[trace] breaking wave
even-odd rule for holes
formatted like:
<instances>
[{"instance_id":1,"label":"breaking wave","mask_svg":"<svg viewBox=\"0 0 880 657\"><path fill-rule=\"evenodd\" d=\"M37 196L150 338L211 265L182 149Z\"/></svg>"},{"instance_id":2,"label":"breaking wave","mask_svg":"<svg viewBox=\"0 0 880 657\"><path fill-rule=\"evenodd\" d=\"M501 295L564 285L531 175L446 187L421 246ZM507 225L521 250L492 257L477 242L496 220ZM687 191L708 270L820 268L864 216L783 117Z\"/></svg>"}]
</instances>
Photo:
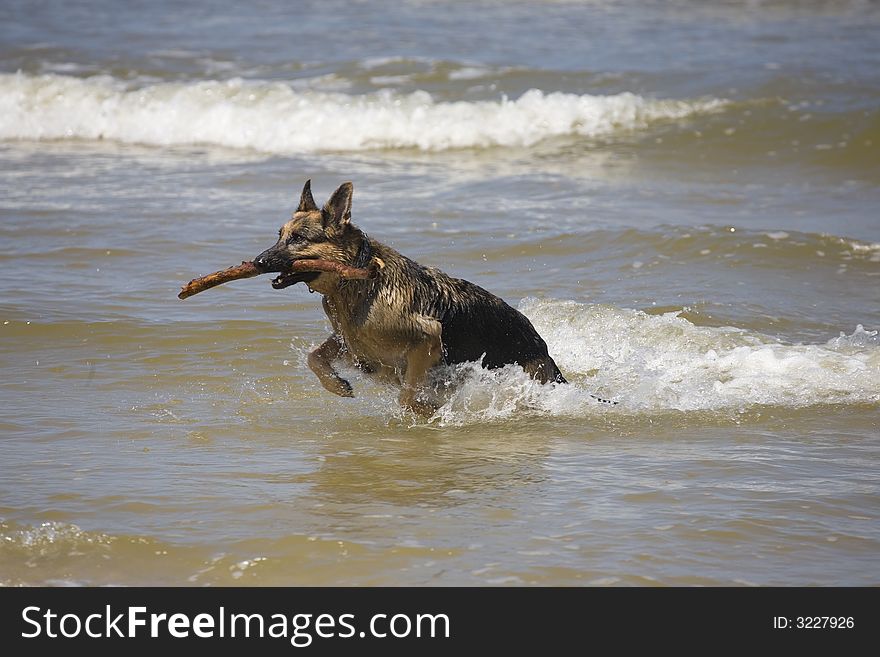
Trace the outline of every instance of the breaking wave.
<instances>
[{"instance_id":1,"label":"breaking wave","mask_svg":"<svg viewBox=\"0 0 880 657\"><path fill-rule=\"evenodd\" d=\"M678 411L737 411L760 405L793 408L827 404L870 404L880 402L880 335L859 325L854 331L818 344L782 344L767 336L737 328L696 326L675 311L655 316L640 311L573 302L529 298L519 305L548 343L549 351L572 385L543 386L529 379L517 365L495 370L483 370L476 364L464 364L452 377L458 380L436 417L442 424L458 424L505 419L524 412L560 416L580 416L597 413L612 413L626 415ZM616 406L597 403L594 394L619 402Z\"/></svg>"},{"instance_id":2,"label":"breaking wave","mask_svg":"<svg viewBox=\"0 0 880 657\"><path fill-rule=\"evenodd\" d=\"M202 144L279 154L380 149L417 149L435 152L448 149L529 146L551 137L576 136L599 139L644 128L654 121L675 120L720 109L726 102L712 98L690 101L649 99L629 92L606 96L529 90L517 99L439 102L426 92L399 93L387 90L362 96L297 89L283 82L241 80L159 83L136 87L109 76L82 78L56 74L34 75L0 73L0 140L110 139L121 142L161 146Z\"/></svg>"}]
</instances>

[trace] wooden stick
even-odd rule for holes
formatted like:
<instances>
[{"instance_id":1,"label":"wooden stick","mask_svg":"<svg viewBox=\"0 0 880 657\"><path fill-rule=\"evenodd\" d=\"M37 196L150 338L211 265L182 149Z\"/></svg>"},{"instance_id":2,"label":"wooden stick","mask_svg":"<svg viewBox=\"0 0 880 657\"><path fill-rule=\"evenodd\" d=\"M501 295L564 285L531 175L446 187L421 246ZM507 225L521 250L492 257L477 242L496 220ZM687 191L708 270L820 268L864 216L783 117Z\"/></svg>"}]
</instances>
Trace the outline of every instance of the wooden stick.
<instances>
[{"instance_id":1,"label":"wooden stick","mask_svg":"<svg viewBox=\"0 0 880 657\"><path fill-rule=\"evenodd\" d=\"M376 267L364 268L358 268L332 261L317 259L304 259L293 262L292 271L307 272L305 271L335 273L344 279L369 279L374 277L376 272Z\"/></svg>"},{"instance_id":2,"label":"wooden stick","mask_svg":"<svg viewBox=\"0 0 880 657\"><path fill-rule=\"evenodd\" d=\"M192 280L182 288L178 296L182 300L218 285L234 280L253 277L267 272L262 271L251 261L243 261L240 265L227 268ZM305 259L294 261L291 270L295 272L323 272L334 273L344 279L372 279L384 264L376 259L376 265L371 264L370 268L358 268L332 261L317 259Z\"/></svg>"},{"instance_id":3,"label":"wooden stick","mask_svg":"<svg viewBox=\"0 0 880 657\"><path fill-rule=\"evenodd\" d=\"M251 261L243 261L240 265L230 267L224 270L215 272L211 274L194 279L184 286L178 296L182 300L218 285L234 280L245 278L253 277L264 273Z\"/></svg>"}]
</instances>

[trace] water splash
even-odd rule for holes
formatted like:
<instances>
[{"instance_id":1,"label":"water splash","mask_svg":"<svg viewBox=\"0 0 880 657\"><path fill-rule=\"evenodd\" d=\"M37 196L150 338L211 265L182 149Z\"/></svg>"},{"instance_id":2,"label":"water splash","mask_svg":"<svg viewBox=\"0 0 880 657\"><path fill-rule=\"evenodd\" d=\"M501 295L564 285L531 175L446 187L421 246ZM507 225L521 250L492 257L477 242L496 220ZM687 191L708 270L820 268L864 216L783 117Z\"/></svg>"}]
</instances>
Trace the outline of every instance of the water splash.
<instances>
[{"instance_id":1,"label":"water splash","mask_svg":"<svg viewBox=\"0 0 880 657\"><path fill-rule=\"evenodd\" d=\"M542 385L530 379L517 365L486 371L476 363L461 364L444 372L447 396L433 419L444 426L507 420L519 415L574 417L652 415L657 413L706 411L727 413L761 405L792 408L826 404L860 404L880 402L880 339L877 331L866 331L860 324L851 335L842 335L822 344L782 344L769 337L737 328L695 326L676 311L654 316L635 310L565 301L526 299L520 304L520 310L529 317L548 344L549 350L571 383L567 385ZM614 407L598 402L594 395L620 402Z\"/></svg>"}]
</instances>

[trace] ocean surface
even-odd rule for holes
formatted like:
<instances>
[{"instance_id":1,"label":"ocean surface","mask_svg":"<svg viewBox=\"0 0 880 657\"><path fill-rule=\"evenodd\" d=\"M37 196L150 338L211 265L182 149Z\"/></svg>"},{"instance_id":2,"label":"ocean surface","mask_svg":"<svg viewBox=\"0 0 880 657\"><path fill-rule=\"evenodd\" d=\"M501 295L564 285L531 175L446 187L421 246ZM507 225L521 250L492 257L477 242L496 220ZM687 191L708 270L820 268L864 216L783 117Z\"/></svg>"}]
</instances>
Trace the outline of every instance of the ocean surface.
<instances>
[{"instance_id":1,"label":"ocean surface","mask_svg":"<svg viewBox=\"0 0 880 657\"><path fill-rule=\"evenodd\" d=\"M880 5L874 1L429 1L208 3L4 2L0 14L0 585L879 585L880 565ZM317 297L301 285L275 292L266 278L243 279L180 302L175 294L190 278L251 259L273 243L308 178L320 203L344 180L354 181L354 223L411 257L492 290L531 318L571 385L539 386L514 367L489 372L472 363L447 371L442 408L428 421L400 411L395 391L346 370L358 396L348 400L326 393L306 366L306 355L330 333ZM620 402L599 405L592 393Z\"/></svg>"}]
</instances>

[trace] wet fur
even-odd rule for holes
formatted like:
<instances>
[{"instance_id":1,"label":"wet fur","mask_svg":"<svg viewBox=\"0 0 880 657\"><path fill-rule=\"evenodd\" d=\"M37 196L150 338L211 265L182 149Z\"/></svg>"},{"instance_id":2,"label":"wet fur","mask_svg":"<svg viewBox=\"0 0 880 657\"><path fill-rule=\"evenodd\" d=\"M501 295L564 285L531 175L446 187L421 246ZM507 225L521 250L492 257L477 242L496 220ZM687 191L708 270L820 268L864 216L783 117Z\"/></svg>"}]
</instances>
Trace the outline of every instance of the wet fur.
<instances>
[{"instance_id":1,"label":"wet fur","mask_svg":"<svg viewBox=\"0 0 880 657\"><path fill-rule=\"evenodd\" d=\"M400 403L419 414L431 414L436 408L424 398L430 369L438 365L481 360L484 367L493 368L516 363L540 383L566 381L548 352L546 344L526 317L493 294L467 280L450 277L438 269L423 266L378 241L371 239L351 222L352 184L342 184L319 210L311 195L310 182L306 182L296 213L280 230L278 242L254 260L263 271L282 273L272 284L279 289L302 281L323 295L323 306L333 328L333 334L309 356L308 364L326 389L338 395L353 396L352 386L337 374L332 362L341 358L370 374L401 385ZM343 280L334 273L292 273L292 262L305 258L317 258L360 267L367 265L356 261L369 253L371 266L377 269L376 276L368 280Z\"/></svg>"}]
</instances>

